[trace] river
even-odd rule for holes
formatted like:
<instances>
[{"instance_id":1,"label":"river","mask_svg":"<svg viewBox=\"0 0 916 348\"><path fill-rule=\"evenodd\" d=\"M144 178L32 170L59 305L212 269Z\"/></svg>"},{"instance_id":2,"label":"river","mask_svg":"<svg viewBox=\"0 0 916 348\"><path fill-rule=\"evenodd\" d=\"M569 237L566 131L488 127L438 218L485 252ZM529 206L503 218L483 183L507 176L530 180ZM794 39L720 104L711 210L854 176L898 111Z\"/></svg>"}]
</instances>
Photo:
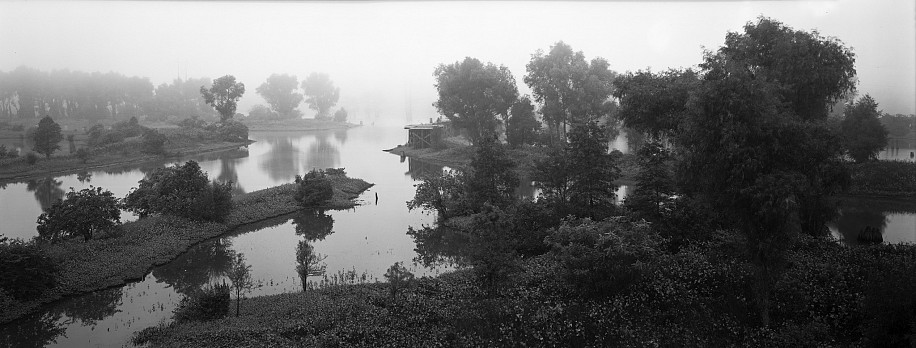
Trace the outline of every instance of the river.
<instances>
[{"instance_id":1,"label":"river","mask_svg":"<svg viewBox=\"0 0 916 348\"><path fill-rule=\"evenodd\" d=\"M419 211L408 211L405 202L413 197L414 187L420 174L441 171L442 167L400 157L380 151L406 142L406 133L402 128L365 126L347 130L304 132L251 132L250 138L257 141L246 148L147 165L107 169L11 184L0 187L0 233L9 237L30 238L36 235L36 219L44 207L60 197L71 187L78 190L92 185L106 188L122 198L147 173L161 167L194 158L212 178L235 181L234 193L244 193L291 182L295 176L314 168L343 167L351 177L361 178L376 185L360 196L361 204L354 209L338 211L308 211L267 221L198 245L168 264L153 269L142 281L66 299L47 306L37 313L0 328L0 341L13 339L27 346L71 347L124 346L135 332L168 320L182 295L205 284L221 281L232 253L243 253L257 287L248 296L256 296L301 291L304 284L296 271L296 257L300 244L307 243L318 253L326 256L327 274L330 278L348 273L360 281L382 280L385 270L395 262L402 262L418 276L435 275L448 270L447 266L429 268L412 262L416 254L414 241L405 233L409 228L432 224L435 217ZM888 242L916 242L916 209L894 203L876 204L856 200L841 209L841 217L829 226L838 238L854 239L856 230L867 225L881 228ZM625 151L630 147L623 133L611 146ZM528 197L537 193L532 185L523 185L518 191ZM622 187L617 191L621 199L632 192L632 187ZM125 212L121 220L128 221L136 218ZM308 278L308 282L322 282L323 277Z\"/></svg>"}]
</instances>

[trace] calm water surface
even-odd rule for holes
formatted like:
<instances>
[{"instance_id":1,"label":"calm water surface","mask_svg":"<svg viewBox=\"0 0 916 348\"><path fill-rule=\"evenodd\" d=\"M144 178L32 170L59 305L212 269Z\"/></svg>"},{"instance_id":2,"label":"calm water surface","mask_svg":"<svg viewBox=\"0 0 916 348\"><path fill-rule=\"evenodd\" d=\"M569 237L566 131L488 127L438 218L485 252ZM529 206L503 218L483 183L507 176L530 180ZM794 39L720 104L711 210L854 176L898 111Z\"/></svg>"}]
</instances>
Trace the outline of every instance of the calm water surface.
<instances>
[{"instance_id":1,"label":"calm water surface","mask_svg":"<svg viewBox=\"0 0 916 348\"><path fill-rule=\"evenodd\" d=\"M414 240L405 234L408 228L432 224L433 216L406 209L405 201L411 200L419 175L441 171L442 167L399 157L380 151L407 142L403 129L366 126L343 131L294 132L252 132L250 137L258 142L246 148L215 154L195 156L176 161L96 171L9 184L0 189L0 234L27 239L36 235L36 219L42 210L72 187L78 190L92 185L103 187L122 197L146 174L157 168L191 159L197 160L211 178L236 182L235 193L249 192L289 182L296 176L313 168L344 167L348 174L376 184L359 198L363 204L351 210L337 211L308 211L266 221L217 239L200 244L170 263L156 268L140 282L67 299L48 306L41 312L0 329L0 344L10 340L30 346L83 347L128 345L132 333L168 320L182 295L209 283L220 282L233 253L243 253L257 287L248 296L255 296L302 291L303 280L296 271L296 256L304 244L312 246L316 252L325 256L328 277L348 271L367 281L381 279L386 269L395 262L404 262L417 275L437 275L448 268L428 268L412 262L416 254ZM845 200L839 219L828 226L838 238L854 241L856 233L867 225L883 230L885 242L916 242L916 208L898 203ZM624 132L610 146L626 153L631 147ZM538 192L524 177L518 193L531 197ZM632 193L633 187L622 186L617 191L619 201ZM305 280L312 284L322 281L323 277L311 277ZM122 220L134 220L134 216L124 212Z\"/></svg>"}]
</instances>

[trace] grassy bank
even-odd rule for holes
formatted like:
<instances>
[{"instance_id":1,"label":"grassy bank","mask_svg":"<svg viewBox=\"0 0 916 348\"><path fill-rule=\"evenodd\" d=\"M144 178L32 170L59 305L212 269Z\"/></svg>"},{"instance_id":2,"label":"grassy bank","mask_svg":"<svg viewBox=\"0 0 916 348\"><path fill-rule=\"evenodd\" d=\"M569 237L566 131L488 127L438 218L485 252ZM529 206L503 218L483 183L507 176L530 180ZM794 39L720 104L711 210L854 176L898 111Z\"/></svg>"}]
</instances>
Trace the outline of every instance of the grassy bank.
<instances>
[{"instance_id":1,"label":"grassy bank","mask_svg":"<svg viewBox=\"0 0 916 348\"><path fill-rule=\"evenodd\" d=\"M899 161L872 161L863 163L849 164L851 179L850 188L845 194L893 198L916 199L916 163Z\"/></svg>"},{"instance_id":2,"label":"grassy bank","mask_svg":"<svg viewBox=\"0 0 916 348\"><path fill-rule=\"evenodd\" d=\"M238 142L210 141L191 144L182 144L178 146L171 146L167 148L168 156L146 154L136 149L128 147L114 151L96 151L85 163L75 155L69 155L53 156L49 159L40 158L35 164L29 165L23 156L17 158L0 160L0 181L18 181L50 176L64 175L78 172L103 168L160 161L164 159L197 154L215 152L234 149L251 144L253 141Z\"/></svg>"},{"instance_id":3,"label":"grassy bank","mask_svg":"<svg viewBox=\"0 0 916 348\"><path fill-rule=\"evenodd\" d=\"M295 212L303 208L292 198L296 188L296 184L287 184L233 197L234 207L224 223L213 223L197 222L169 216L154 216L123 224L121 230L113 235L84 242L76 240L44 246L44 252L60 265L61 270L57 286L36 299L28 302L7 302L0 314L0 323L10 321L38 309L42 305L72 295L121 285L128 281L140 279L153 267L169 262L195 244L232 231L237 228L271 218ZM334 190L334 196L323 209L347 209L355 206L354 198L373 185L362 180L343 177L335 177L331 179Z\"/></svg>"}]
</instances>

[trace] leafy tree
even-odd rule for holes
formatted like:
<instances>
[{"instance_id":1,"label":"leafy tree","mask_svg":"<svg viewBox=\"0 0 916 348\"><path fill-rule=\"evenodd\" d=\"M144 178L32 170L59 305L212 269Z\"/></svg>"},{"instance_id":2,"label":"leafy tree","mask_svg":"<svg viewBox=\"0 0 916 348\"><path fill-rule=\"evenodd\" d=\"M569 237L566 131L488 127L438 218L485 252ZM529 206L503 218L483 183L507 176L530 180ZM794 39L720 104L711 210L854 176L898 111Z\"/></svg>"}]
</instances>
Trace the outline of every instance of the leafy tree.
<instances>
[{"instance_id":1,"label":"leafy tree","mask_svg":"<svg viewBox=\"0 0 916 348\"><path fill-rule=\"evenodd\" d=\"M594 122L589 123L575 127L569 134L569 142L561 149L556 149L550 152L546 159L536 161L535 166L534 179L546 198L556 204L557 209L582 217L591 217L599 220L613 212L617 186L613 182L621 175L617 165L618 153L609 154L607 150L607 137L605 129Z\"/></svg>"},{"instance_id":2,"label":"leafy tree","mask_svg":"<svg viewBox=\"0 0 916 348\"><path fill-rule=\"evenodd\" d=\"M245 92L245 87L243 83L237 82L234 76L230 75L226 75L213 81L212 86L208 89L203 86L200 87L200 92L206 103L214 107L220 115L222 122L230 119L234 116L237 106L237 102Z\"/></svg>"},{"instance_id":3,"label":"leafy tree","mask_svg":"<svg viewBox=\"0 0 916 348\"><path fill-rule=\"evenodd\" d=\"M858 163L876 159L879 151L887 146L889 134L878 118L881 113L878 109L878 103L867 94L853 104L846 106L844 117L840 125L846 151L853 160Z\"/></svg>"},{"instance_id":4,"label":"leafy tree","mask_svg":"<svg viewBox=\"0 0 916 348\"><path fill-rule=\"evenodd\" d=\"M348 113L347 113L346 109L342 108L340 108L334 113L333 120L336 122L344 123L347 122Z\"/></svg>"},{"instance_id":5,"label":"leafy tree","mask_svg":"<svg viewBox=\"0 0 916 348\"><path fill-rule=\"evenodd\" d=\"M518 174L514 170L516 166L509 156L504 146L497 142L495 138L486 138L479 142L470 163L469 172L464 182L464 190L468 205L475 209L482 207L486 203L503 208L515 201L514 193L519 184Z\"/></svg>"},{"instance_id":6,"label":"leafy tree","mask_svg":"<svg viewBox=\"0 0 916 348\"><path fill-rule=\"evenodd\" d=\"M399 290L409 285L414 280L414 276L406 267L402 266L400 262L397 262L390 266L384 275L389 284L389 294L391 299L395 299Z\"/></svg>"},{"instance_id":7,"label":"leafy tree","mask_svg":"<svg viewBox=\"0 0 916 348\"><path fill-rule=\"evenodd\" d=\"M637 183L635 191L627 197L625 203L627 207L636 212L642 217L650 221L659 221L665 210L665 206L671 203L674 192L673 182L666 163L670 158L670 152L657 142L649 142L637 151L640 170L636 177Z\"/></svg>"},{"instance_id":8,"label":"leafy tree","mask_svg":"<svg viewBox=\"0 0 916 348\"><path fill-rule=\"evenodd\" d=\"M295 75L279 74L272 74L267 80L256 89L256 92L261 95L270 106L270 108L282 118L298 118L302 115L297 109L304 97L298 92L299 84L297 77Z\"/></svg>"},{"instance_id":9,"label":"leafy tree","mask_svg":"<svg viewBox=\"0 0 916 348\"><path fill-rule=\"evenodd\" d=\"M279 118L279 115L271 110L270 108L262 104L256 104L250 108L248 116L251 119L260 119L264 120L271 119L275 119Z\"/></svg>"},{"instance_id":10,"label":"leafy tree","mask_svg":"<svg viewBox=\"0 0 916 348\"><path fill-rule=\"evenodd\" d=\"M207 176L195 161L188 161L183 165L157 169L138 182L139 186L130 191L124 200L124 206L126 210L134 212L142 218L153 214L172 215L198 220L221 221L228 215L232 208L231 191L231 183L210 183Z\"/></svg>"},{"instance_id":11,"label":"leafy tree","mask_svg":"<svg viewBox=\"0 0 916 348\"><path fill-rule=\"evenodd\" d=\"M819 34L796 31L768 18L759 18L756 23L747 23L743 33L728 33L725 46L714 53L708 52L701 67L702 82L692 93L677 142L684 155L680 181L688 192L702 197L729 218L729 226L742 232L746 236L751 259L755 267L755 298L762 325L769 325L770 296L784 266L788 248L802 230L817 234L823 233L830 211L825 197L840 189L843 173L839 160L842 150L826 122L828 106L855 88L851 78L855 75L853 54L835 39L822 38Z\"/></svg>"},{"instance_id":12,"label":"leafy tree","mask_svg":"<svg viewBox=\"0 0 916 348\"><path fill-rule=\"evenodd\" d=\"M90 188L77 191L72 190L66 194L66 199L55 203L45 212L38 217L38 227L39 239L51 242L57 242L73 236L81 236L87 241L93 237L105 232L110 231L120 224L120 213L118 200L110 191L104 190L100 187L94 188L90 185Z\"/></svg>"},{"instance_id":13,"label":"leafy tree","mask_svg":"<svg viewBox=\"0 0 916 348\"><path fill-rule=\"evenodd\" d=\"M326 256L314 252L314 247L309 244L307 240L303 240L298 243L296 253L296 270L300 278L304 292L308 290L308 285L307 278L311 276L320 276L325 274L326 266L323 262Z\"/></svg>"},{"instance_id":14,"label":"leafy tree","mask_svg":"<svg viewBox=\"0 0 916 348\"><path fill-rule=\"evenodd\" d=\"M510 114L506 124L506 138L508 143L512 146L518 146L532 143L541 128L540 122L535 118L534 107L527 95L518 98L516 102L512 104L509 114Z\"/></svg>"},{"instance_id":15,"label":"leafy tree","mask_svg":"<svg viewBox=\"0 0 916 348\"><path fill-rule=\"evenodd\" d=\"M87 163L91 155L90 151L84 147L82 147L77 150L75 154L78 159L83 163Z\"/></svg>"},{"instance_id":16,"label":"leafy tree","mask_svg":"<svg viewBox=\"0 0 916 348\"><path fill-rule=\"evenodd\" d=\"M241 297L242 293L249 291L253 288L253 283L251 277L251 266L246 264L244 254L240 253L234 255L231 266L226 275L232 283L232 286L236 294L236 316L239 316Z\"/></svg>"},{"instance_id":17,"label":"leafy tree","mask_svg":"<svg viewBox=\"0 0 916 348\"><path fill-rule=\"evenodd\" d=\"M174 311L174 318L175 322L183 322L195 320L211 320L225 317L229 312L231 298L231 294L229 285L224 283L209 285L188 294L183 295L177 307Z\"/></svg>"},{"instance_id":18,"label":"leafy tree","mask_svg":"<svg viewBox=\"0 0 916 348\"><path fill-rule=\"evenodd\" d=\"M160 133L156 129L145 128L141 140L141 151L145 153L152 154L160 155L165 153L164 145L166 141L166 136Z\"/></svg>"},{"instance_id":19,"label":"leafy tree","mask_svg":"<svg viewBox=\"0 0 916 348\"><path fill-rule=\"evenodd\" d=\"M558 137L565 137L567 124L580 125L606 117L613 111L615 104L609 99L613 91L613 83L616 73L609 69L609 63L604 59L599 57L587 62L582 51L574 52L570 46L561 41L551 47L550 51L546 56L540 49L533 55L526 67L527 73L524 78L525 83L532 89L535 99L541 106L541 112L545 120Z\"/></svg>"},{"instance_id":20,"label":"leafy tree","mask_svg":"<svg viewBox=\"0 0 916 348\"><path fill-rule=\"evenodd\" d=\"M303 176L296 175L295 182L298 186L296 193L294 195L294 199L301 205L307 207L312 207L319 206L324 204L333 197L333 188L324 171L320 170L313 170Z\"/></svg>"},{"instance_id":21,"label":"leafy tree","mask_svg":"<svg viewBox=\"0 0 916 348\"><path fill-rule=\"evenodd\" d=\"M34 143L33 150L38 153L45 155L47 159L50 158L51 154L60 148L59 142L63 140L63 137L61 133L61 128L50 116L46 116L39 121L37 129L33 135L32 139Z\"/></svg>"},{"instance_id":22,"label":"leafy tree","mask_svg":"<svg viewBox=\"0 0 916 348\"><path fill-rule=\"evenodd\" d=\"M308 103L310 108L317 112L315 119L326 119L329 117L328 113L332 107L336 104L339 98L339 88L335 87L327 74L323 73L312 73L301 83L306 97L306 103Z\"/></svg>"},{"instance_id":23,"label":"leafy tree","mask_svg":"<svg viewBox=\"0 0 916 348\"><path fill-rule=\"evenodd\" d=\"M464 195L463 191L465 175L451 170L437 175L428 175L424 176L419 184L414 185L416 189L414 198L407 202L408 209L412 210L419 208L437 212L440 217L447 218L460 214Z\"/></svg>"},{"instance_id":24,"label":"leafy tree","mask_svg":"<svg viewBox=\"0 0 916 348\"><path fill-rule=\"evenodd\" d=\"M689 95L700 83L698 74L690 69L684 70L676 70L672 69L662 73L653 73L649 71L640 71L636 73L629 73L614 80L614 85L616 89L613 94L620 101L620 107L617 115L626 127L646 133L655 138L674 135L680 122L687 110L687 102Z\"/></svg>"},{"instance_id":25,"label":"leafy tree","mask_svg":"<svg viewBox=\"0 0 916 348\"><path fill-rule=\"evenodd\" d=\"M467 130L472 142L476 143L496 129L496 114L504 118L508 116L509 109L518 97L518 93L515 80L508 68L504 66L497 66L491 63L484 64L478 59L467 57L464 60L447 65L441 64L435 69L436 86L439 96L434 105L440 113L454 122L457 127Z\"/></svg>"}]
</instances>

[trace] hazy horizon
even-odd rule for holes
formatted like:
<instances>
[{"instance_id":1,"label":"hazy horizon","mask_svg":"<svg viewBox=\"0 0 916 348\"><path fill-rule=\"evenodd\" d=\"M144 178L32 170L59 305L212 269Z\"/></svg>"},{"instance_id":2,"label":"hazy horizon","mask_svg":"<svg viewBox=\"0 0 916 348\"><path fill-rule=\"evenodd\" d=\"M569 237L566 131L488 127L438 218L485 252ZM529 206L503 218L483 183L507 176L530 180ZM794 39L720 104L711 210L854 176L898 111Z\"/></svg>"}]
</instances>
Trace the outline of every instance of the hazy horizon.
<instances>
[{"instance_id":1,"label":"hazy horizon","mask_svg":"<svg viewBox=\"0 0 916 348\"><path fill-rule=\"evenodd\" d=\"M302 80L311 72L327 72L342 92L338 107L348 108L356 121L374 113L386 116L392 123L402 123L409 104L415 121L438 116L431 104L437 98L432 74L437 64L452 63L468 56L509 67L522 93L530 93L523 81L526 63L537 49L545 50L561 39L590 59L599 56L609 60L611 69L620 73L650 68L655 71L694 66L701 62L704 47L713 50L721 46L728 31L741 31L743 25L761 15L774 18L797 30L818 30L823 36L840 38L855 53L859 95L871 94L885 113L916 114L916 6L911 0L870 3L863 1L745 2L561 2L267 2L22 2L0 2L0 48L0 71L10 71L22 65L46 71L65 69L89 72L114 72L130 76L148 77L154 86L180 78L216 77L232 74L248 88L238 107L243 114L253 105L265 102L254 90L272 73L289 73ZM313 113L304 103L299 108L310 117Z\"/></svg>"}]
</instances>

